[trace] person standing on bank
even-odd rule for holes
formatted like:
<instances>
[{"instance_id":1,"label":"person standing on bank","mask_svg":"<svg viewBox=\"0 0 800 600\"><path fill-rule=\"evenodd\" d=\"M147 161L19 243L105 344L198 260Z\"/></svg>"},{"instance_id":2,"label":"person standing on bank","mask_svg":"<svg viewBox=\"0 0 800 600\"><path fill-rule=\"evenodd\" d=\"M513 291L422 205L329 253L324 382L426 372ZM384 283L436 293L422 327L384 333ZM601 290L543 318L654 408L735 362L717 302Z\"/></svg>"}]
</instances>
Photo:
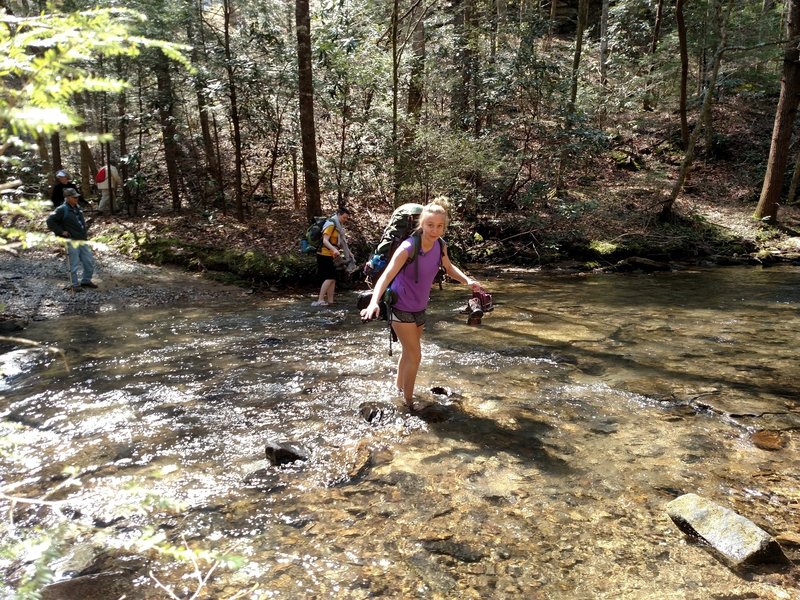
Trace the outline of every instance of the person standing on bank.
<instances>
[{"instance_id":1,"label":"person standing on bank","mask_svg":"<svg viewBox=\"0 0 800 600\"><path fill-rule=\"evenodd\" d=\"M414 385L421 360L421 338L425 322L425 315L431 288L441 265L450 277L477 290L481 289L480 283L465 274L449 260L445 244L441 238L447 226L447 202L442 197L423 207L417 230L399 246L376 284L369 305L361 311L361 319L370 320L378 317L380 313L379 304L387 288L391 290L395 299L390 308L390 324L397 336L402 348L396 379L396 387L403 395L406 408L413 410ZM414 250L415 244L419 244L414 261L418 264L404 268Z\"/></svg>"},{"instance_id":2,"label":"person standing on bank","mask_svg":"<svg viewBox=\"0 0 800 600\"><path fill-rule=\"evenodd\" d=\"M322 282L317 301L313 302L311 306L328 306L333 304L337 277L337 265L355 263L348 247L344 227L350 216L349 210L344 207L340 207L332 218L324 224L322 234L322 241L319 249L316 254L318 271Z\"/></svg>"},{"instance_id":3,"label":"person standing on bank","mask_svg":"<svg viewBox=\"0 0 800 600\"><path fill-rule=\"evenodd\" d=\"M99 170L95 178L95 182L98 189L101 193L101 199L96 211L101 214L111 214L111 189L113 186L114 194L114 212L119 212L122 206L120 190L122 181L116 166L110 165L111 178L107 174L107 168L104 166Z\"/></svg>"},{"instance_id":4,"label":"person standing on bank","mask_svg":"<svg viewBox=\"0 0 800 600\"><path fill-rule=\"evenodd\" d=\"M55 209L64 203L64 191L69 188L74 189L77 193L79 203L86 203L80 192L79 186L70 179L67 172L63 170L59 170L56 174L56 182L53 187L51 195L51 201Z\"/></svg>"},{"instance_id":5,"label":"person standing on bank","mask_svg":"<svg viewBox=\"0 0 800 600\"><path fill-rule=\"evenodd\" d=\"M73 188L65 188L64 193L64 202L49 215L46 221L48 227L56 236L67 238L66 245L72 290L81 292L83 288L97 288L98 286L91 281L94 271L95 261L88 241L87 226L83 213L78 203L78 194ZM79 265L83 268L82 275L79 284L78 273Z\"/></svg>"}]
</instances>

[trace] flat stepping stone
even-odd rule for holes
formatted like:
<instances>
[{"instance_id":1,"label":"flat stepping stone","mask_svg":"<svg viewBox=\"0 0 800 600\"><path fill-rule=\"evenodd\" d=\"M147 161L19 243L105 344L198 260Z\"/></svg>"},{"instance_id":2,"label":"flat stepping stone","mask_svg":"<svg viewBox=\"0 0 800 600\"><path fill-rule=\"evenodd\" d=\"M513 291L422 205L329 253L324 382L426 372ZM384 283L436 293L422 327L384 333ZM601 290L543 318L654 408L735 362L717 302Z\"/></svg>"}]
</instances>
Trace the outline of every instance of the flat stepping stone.
<instances>
[{"instance_id":1,"label":"flat stepping stone","mask_svg":"<svg viewBox=\"0 0 800 600\"><path fill-rule=\"evenodd\" d=\"M750 520L703 497L691 493L680 496L666 505L667 513L678 528L689 536L702 538L733 566L745 566L762 563L789 563L777 541Z\"/></svg>"}]
</instances>

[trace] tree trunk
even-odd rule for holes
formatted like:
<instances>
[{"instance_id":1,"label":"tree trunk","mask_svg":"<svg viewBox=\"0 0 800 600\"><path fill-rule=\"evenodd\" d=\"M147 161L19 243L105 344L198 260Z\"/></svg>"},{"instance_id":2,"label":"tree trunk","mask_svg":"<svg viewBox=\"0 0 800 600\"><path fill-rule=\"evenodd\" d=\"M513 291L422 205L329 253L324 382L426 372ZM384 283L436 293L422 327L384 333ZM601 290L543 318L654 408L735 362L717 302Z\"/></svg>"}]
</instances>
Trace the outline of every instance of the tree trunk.
<instances>
[{"instance_id":1,"label":"tree trunk","mask_svg":"<svg viewBox=\"0 0 800 600\"><path fill-rule=\"evenodd\" d=\"M393 193L393 202L394 206L400 206L400 201L399 193L401 176L399 166L398 123L399 72L399 66L400 58L398 47L399 0L393 0L391 20L392 75L392 125L391 144L393 181L392 185Z\"/></svg>"},{"instance_id":2,"label":"tree trunk","mask_svg":"<svg viewBox=\"0 0 800 600\"><path fill-rule=\"evenodd\" d=\"M169 69L169 59L159 51L155 58L153 66L157 80L158 100L158 107L165 161L172 203L172 210L177 213L181 208L178 161L179 150L176 138L177 133L174 106L175 101L171 76Z\"/></svg>"},{"instance_id":3,"label":"tree trunk","mask_svg":"<svg viewBox=\"0 0 800 600\"><path fill-rule=\"evenodd\" d=\"M109 183L108 191L109 197L109 214L112 215L116 212L114 189L112 182L110 164L110 157L111 153L110 142L107 142L101 145L101 162L106 169L106 176ZM108 106L108 102L107 93L101 93L101 129L102 133L106 134L110 133L109 129Z\"/></svg>"},{"instance_id":4,"label":"tree trunk","mask_svg":"<svg viewBox=\"0 0 800 600\"><path fill-rule=\"evenodd\" d=\"M295 9L295 15L297 42L298 68L299 75L298 80L299 109L300 117L302 154L306 201L306 215L309 221L322 212L321 205L316 148L316 136L314 118L314 100L312 70L312 55L310 21L309 0L296 0Z\"/></svg>"},{"instance_id":5,"label":"tree trunk","mask_svg":"<svg viewBox=\"0 0 800 600\"><path fill-rule=\"evenodd\" d=\"M233 65L233 58L230 46L230 27L233 8L231 0L223 0L224 20L224 42L225 62L228 79L229 94L234 145L234 158L235 162L234 179L237 219L244 222L244 210L242 180L243 164L242 146L237 96L236 81Z\"/></svg>"},{"instance_id":6,"label":"tree trunk","mask_svg":"<svg viewBox=\"0 0 800 600\"><path fill-rule=\"evenodd\" d=\"M90 148L86 141L80 141L79 145L80 149L81 164L80 173L81 186L84 196L88 198L91 187L91 177L96 173L98 169Z\"/></svg>"},{"instance_id":7,"label":"tree trunk","mask_svg":"<svg viewBox=\"0 0 800 600\"><path fill-rule=\"evenodd\" d=\"M412 150L417 134L417 129L421 119L425 89L424 70L426 55L426 48L424 16L424 9L418 5L412 12L414 27L411 39L411 56L409 62L410 71L408 80L407 99L407 126L403 129L400 153L400 178L401 186L413 182L416 169L415 157Z\"/></svg>"},{"instance_id":8,"label":"tree trunk","mask_svg":"<svg viewBox=\"0 0 800 600\"><path fill-rule=\"evenodd\" d=\"M199 76L194 79L198 110L198 114L205 157L205 180L212 182L213 192L212 206L217 205L222 191L222 183L219 178L218 156L215 151L214 140L212 136L209 115L209 109L210 101L204 88L208 80L204 77ZM199 25L196 30L190 22L189 27L189 39L194 40L192 51L192 64L199 64L201 59L208 61L202 18L202 5L197 5Z\"/></svg>"},{"instance_id":9,"label":"tree trunk","mask_svg":"<svg viewBox=\"0 0 800 600\"><path fill-rule=\"evenodd\" d=\"M451 127L456 130L469 131L471 127L469 111L470 111L471 99L470 95L472 79L472 50L469 43L469 38L470 4L472 0L458 0L453 3L454 15L453 24L456 68L460 71L460 78L455 79L451 94Z\"/></svg>"},{"instance_id":10,"label":"tree trunk","mask_svg":"<svg viewBox=\"0 0 800 600\"><path fill-rule=\"evenodd\" d=\"M684 151L688 148L689 142L689 133L687 111L687 100L688 72L689 68L687 42L687 35L683 12L684 0L676 0L676 20L679 42L681 70L680 83L679 110L681 126L681 137Z\"/></svg>"},{"instance_id":11,"label":"tree trunk","mask_svg":"<svg viewBox=\"0 0 800 600\"><path fill-rule=\"evenodd\" d=\"M651 111L655 109L657 103L655 94L651 91L653 88L651 80L651 75L654 68L655 60L655 56L658 46L662 21L663 7L663 0L658 0L657 4L650 49L650 56L651 60L647 70L646 88L643 100L643 110L647 111Z\"/></svg>"},{"instance_id":12,"label":"tree trunk","mask_svg":"<svg viewBox=\"0 0 800 600\"><path fill-rule=\"evenodd\" d=\"M792 131L796 119L800 97L800 52L797 46L797 38L800 33L800 0L788 0L786 19L786 39L790 41L784 46L783 65L783 72L781 80L781 89L775 116L770 149L766 172L759 201L754 215L755 219L764 219L774 222L777 218L778 205L788 162L788 157Z\"/></svg>"},{"instance_id":13,"label":"tree trunk","mask_svg":"<svg viewBox=\"0 0 800 600\"><path fill-rule=\"evenodd\" d=\"M581 59L583 40L583 36L587 20L589 0L580 0L579 3L575 48L571 76L571 81L570 96L568 106L568 113L571 117L575 114L578 85L578 76Z\"/></svg>"},{"instance_id":14,"label":"tree trunk","mask_svg":"<svg viewBox=\"0 0 800 600\"><path fill-rule=\"evenodd\" d=\"M415 124L419 122L423 104L424 90L424 70L426 55L426 35L424 17L421 10L417 9L412 15L415 25L412 37L412 56L410 62L410 71L407 102L407 111L411 121Z\"/></svg>"},{"instance_id":15,"label":"tree trunk","mask_svg":"<svg viewBox=\"0 0 800 600\"><path fill-rule=\"evenodd\" d=\"M607 85L608 79L607 75L608 69L608 19L610 0L602 0L600 31L600 81L603 86Z\"/></svg>"},{"instance_id":16,"label":"tree trunk","mask_svg":"<svg viewBox=\"0 0 800 600\"><path fill-rule=\"evenodd\" d=\"M56 132L51 135L50 140L51 150L52 170L54 172L63 168L60 144L60 134ZM53 173L49 176L52 177Z\"/></svg>"},{"instance_id":17,"label":"tree trunk","mask_svg":"<svg viewBox=\"0 0 800 600\"><path fill-rule=\"evenodd\" d=\"M43 133L37 136L37 144L39 152L39 157L43 170L48 173L48 181L52 183L51 179L54 178L54 172L57 170L53 168L51 163L47 140Z\"/></svg>"},{"instance_id":18,"label":"tree trunk","mask_svg":"<svg viewBox=\"0 0 800 600\"><path fill-rule=\"evenodd\" d=\"M120 158L118 167L123 184L122 189L123 203L129 216L133 216L130 194L130 190L127 184L129 177L129 166L128 157L129 153L128 144L127 95L124 88L118 95L117 100L118 128L118 135ZM121 75L123 71L123 66L121 57L117 57L117 70Z\"/></svg>"},{"instance_id":19,"label":"tree trunk","mask_svg":"<svg viewBox=\"0 0 800 600\"><path fill-rule=\"evenodd\" d=\"M699 119L689 138L685 156L680 167L678 179L674 183L670 196L664 203L659 218L666 221L672 218L674 204L678 197L685 181L690 167L693 161L695 145L704 126L708 126L707 122L710 118L712 99L718 76L723 54L726 49L727 37L727 24L735 0L728 0L729 4L725 16L720 18L718 22L719 30L718 34L719 44L713 59L710 78L707 86Z\"/></svg>"},{"instance_id":20,"label":"tree trunk","mask_svg":"<svg viewBox=\"0 0 800 600\"><path fill-rule=\"evenodd\" d=\"M213 138L215 143L215 152L217 159L217 181L219 182L220 188L219 200L221 204L223 215L227 215L227 198L225 192L225 179L221 161L222 154L220 144L220 138L216 115L212 115Z\"/></svg>"}]
</instances>

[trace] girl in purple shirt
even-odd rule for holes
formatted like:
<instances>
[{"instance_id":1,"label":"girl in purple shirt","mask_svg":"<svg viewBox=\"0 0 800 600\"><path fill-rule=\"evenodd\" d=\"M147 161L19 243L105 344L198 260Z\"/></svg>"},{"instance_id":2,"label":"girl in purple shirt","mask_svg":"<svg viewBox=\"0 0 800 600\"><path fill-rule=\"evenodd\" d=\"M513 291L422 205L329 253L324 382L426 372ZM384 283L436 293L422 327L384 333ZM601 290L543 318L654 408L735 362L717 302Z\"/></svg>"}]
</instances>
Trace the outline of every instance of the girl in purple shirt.
<instances>
[{"instance_id":1,"label":"girl in purple shirt","mask_svg":"<svg viewBox=\"0 0 800 600\"><path fill-rule=\"evenodd\" d=\"M398 366L396 386L403 395L406 406L413 411L413 394L415 382L421 359L421 337L425 321L425 312L429 299L429 293L441 263L450 277L478 291L481 287L479 283L466 275L449 260L444 243L440 239L447 226L446 199L437 199L423 208L415 235L420 236L419 248L414 263L405 267L416 241L412 237L405 240L395 252L385 270L377 282L369 305L361 313L361 317L366 320L378 317L380 312L379 304L388 286L394 292L397 299L391 308L391 325L402 347L402 351Z\"/></svg>"}]
</instances>

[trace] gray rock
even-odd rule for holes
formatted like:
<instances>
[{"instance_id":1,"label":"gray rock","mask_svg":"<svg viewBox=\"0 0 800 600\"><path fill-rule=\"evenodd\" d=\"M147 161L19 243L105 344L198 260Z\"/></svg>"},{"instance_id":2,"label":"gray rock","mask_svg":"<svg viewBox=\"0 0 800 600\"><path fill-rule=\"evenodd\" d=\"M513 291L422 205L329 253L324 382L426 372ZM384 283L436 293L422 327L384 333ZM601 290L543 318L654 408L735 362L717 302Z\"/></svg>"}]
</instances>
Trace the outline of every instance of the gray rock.
<instances>
[{"instance_id":1,"label":"gray rock","mask_svg":"<svg viewBox=\"0 0 800 600\"><path fill-rule=\"evenodd\" d=\"M744 566L761 563L780 563L788 560L776 540L748 519L703 497L691 493L683 495L668 503L666 509L669 516L679 529L688 535L701 538L724 557L732 566Z\"/></svg>"}]
</instances>

